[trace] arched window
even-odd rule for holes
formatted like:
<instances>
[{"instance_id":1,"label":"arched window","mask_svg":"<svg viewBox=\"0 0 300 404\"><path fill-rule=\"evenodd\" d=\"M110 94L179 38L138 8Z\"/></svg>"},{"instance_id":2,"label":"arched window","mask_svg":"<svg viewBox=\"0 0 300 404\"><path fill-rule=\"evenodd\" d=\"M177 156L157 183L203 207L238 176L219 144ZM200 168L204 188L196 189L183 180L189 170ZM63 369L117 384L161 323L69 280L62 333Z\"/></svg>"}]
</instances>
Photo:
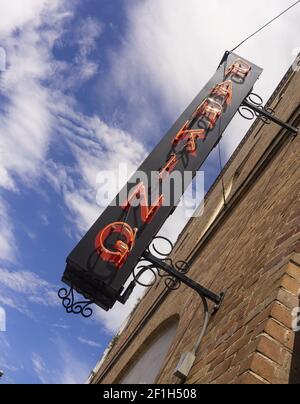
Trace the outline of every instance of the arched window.
<instances>
[{"instance_id":1,"label":"arched window","mask_svg":"<svg viewBox=\"0 0 300 404\"><path fill-rule=\"evenodd\" d=\"M136 356L131 363L129 363L128 367L122 374L118 382L120 384L154 384L161 370L173 340L176 334L178 323L178 318L164 325L159 332L155 332L145 343L141 348L140 352Z\"/></svg>"}]
</instances>

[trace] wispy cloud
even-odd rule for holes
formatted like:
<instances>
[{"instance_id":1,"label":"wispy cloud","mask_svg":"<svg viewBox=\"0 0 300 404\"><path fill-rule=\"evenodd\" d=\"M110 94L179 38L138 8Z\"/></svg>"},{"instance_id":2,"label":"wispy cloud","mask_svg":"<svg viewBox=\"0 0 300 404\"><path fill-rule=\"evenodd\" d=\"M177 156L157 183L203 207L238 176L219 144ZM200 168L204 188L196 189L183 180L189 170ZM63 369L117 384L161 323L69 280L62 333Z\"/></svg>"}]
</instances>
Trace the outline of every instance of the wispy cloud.
<instances>
[{"instance_id":1,"label":"wispy cloud","mask_svg":"<svg viewBox=\"0 0 300 404\"><path fill-rule=\"evenodd\" d=\"M49 377L50 373L44 361L41 356L36 353L32 353L31 358L33 369L39 380L44 384L49 384Z\"/></svg>"},{"instance_id":2,"label":"wispy cloud","mask_svg":"<svg viewBox=\"0 0 300 404\"><path fill-rule=\"evenodd\" d=\"M52 51L53 44L62 27L64 22L70 15L65 13L66 0L23 0L25 1L13 0L7 2L1 1L0 6L0 15L5 17L1 18L0 35L0 45L6 49L8 69L0 75L1 106L0 111L0 189L17 192L20 187L17 181L22 180L22 187L34 185L36 180L41 176L41 169L48 150L54 121L51 109L56 93L45 84L47 79L54 74L56 66L53 62ZM14 223L0 194L0 259L14 262L19 252L14 235ZM40 30L41 24L44 24L44 29ZM52 23L50 27L47 21Z\"/></svg>"},{"instance_id":3,"label":"wispy cloud","mask_svg":"<svg viewBox=\"0 0 300 404\"><path fill-rule=\"evenodd\" d=\"M55 41L55 48L62 50L67 49L72 50L74 55L72 61L68 63L61 63L57 66L56 79L59 83L58 88L70 91L71 90L76 90L84 83L90 80L98 71L101 60L99 60L97 50L97 43L104 29L103 24L97 20L91 17L86 18L81 20L75 28L74 26L71 32L67 30Z\"/></svg>"},{"instance_id":4,"label":"wispy cloud","mask_svg":"<svg viewBox=\"0 0 300 404\"><path fill-rule=\"evenodd\" d=\"M50 47L53 40L53 32L46 30L40 33L38 28L41 21L40 13L36 10L42 11L41 2L31 2L36 8L29 23L24 23L18 35L7 35L0 38L6 50L9 65L7 71L1 75L1 91L6 98L1 114L0 133L1 161L0 165L2 174L0 186L11 189L17 187L14 176L18 176L26 183L38 176L40 172L39 169L47 152L53 121L50 109L51 95L41 81L51 76L53 67L51 60ZM51 16L57 21L58 17L54 12ZM17 9L19 6L13 1Z\"/></svg>"},{"instance_id":5,"label":"wispy cloud","mask_svg":"<svg viewBox=\"0 0 300 404\"><path fill-rule=\"evenodd\" d=\"M58 306L59 302L57 296L57 287L51 284L34 273L26 271L16 271L0 268L0 290L1 292L0 303L5 306L15 309L27 315L32 316L29 304L31 303L53 308Z\"/></svg>"},{"instance_id":6,"label":"wispy cloud","mask_svg":"<svg viewBox=\"0 0 300 404\"><path fill-rule=\"evenodd\" d=\"M128 133L117 128L110 127L98 117L86 117L65 107L60 113L58 129L65 141L76 162L72 167L63 165L59 162L49 161L44 171L46 177L57 192L63 196L65 204L68 210L69 217L76 226L77 233L81 235L93 224L106 206L99 206L97 199L97 175L103 171L118 175L119 164L126 164L129 176L136 169L146 154L146 151L142 143L135 139ZM125 184L128 177L124 177L124 183L120 187Z\"/></svg>"},{"instance_id":7,"label":"wispy cloud","mask_svg":"<svg viewBox=\"0 0 300 404\"><path fill-rule=\"evenodd\" d=\"M43 213L40 216L40 220L42 225L46 227L49 225L49 220L47 214Z\"/></svg>"},{"instance_id":8,"label":"wispy cloud","mask_svg":"<svg viewBox=\"0 0 300 404\"><path fill-rule=\"evenodd\" d=\"M76 354L62 338L57 338L53 343L56 354L54 358L49 357L47 360L38 353L33 353L31 356L33 370L40 381L44 384L83 384L87 378L90 370L88 365L78 358Z\"/></svg>"},{"instance_id":9,"label":"wispy cloud","mask_svg":"<svg viewBox=\"0 0 300 404\"><path fill-rule=\"evenodd\" d=\"M89 374L90 370L89 366L82 361L83 360L78 359L75 353L71 351L69 347L61 340L58 343L59 354L62 362L62 366L58 381L59 383L64 384L82 384L86 381Z\"/></svg>"},{"instance_id":10,"label":"wispy cloud","mask_svg":"<svg viewBox=\"0 0 300 404\"><path fill-rule=\"evenodd\" d=\"M29 22L34 21L48 2L49 5L49 0L24 0L21 2L18 0L11 0L10 2L6 2L2 1L0 4L0 15L6 17L2 19L0 29L0 36L9 35L13 33L15 29L21 29ZM56 0L51 1L54 6L59 2Z\"/></svg>"},{"instance_id":11,"label":"wispy cloud","mask_svg":"<svg viewBox=\"0 0 300 404\"><path fill-rule=\"evenodd\" d=\"M130 111L129 120L133 118L135 111L143 109L144 129L139 135L147 138L151 133L158 138L162 135L152 130L154 124L162 116L169 117L171 123L181 113L212 75L225 51L233 48L240 41L263 24L271 17L286 8L287 0L254 0L243 7L235 0L223 2L216 0L205 2L197 0L189 0L188 4L182 0L146 0L127 3L128 27L121 48L116 51L112 59L111 80L108 85L108 92L126 97L130 102ZM293 49L299 46L299 26L300 11L299 6L238 50L241 55L266 69L255 90L264 97L268 97L293 61ZM247 126L239 118L230 129L223 144L229 156L244 134ZM276 52L270 44L276 42Z\"/></svg>"},{"instance_id":12,"label":"wispy cloud","mask_svg":"<svg viewBox=\"0 0 300 404\"><path fill-rule=\"evenodd\" d=\"M8 338L7 333L0 333L0 368L4 373L4 377L2 383L9 384L13 384L14 382L13 378L15 378L13 374L23 369L24 368L20 358L15 356L13 348L9 342Z\"/></svg>"},{"instance_id":13,"label":"wispy cloud","mask_svg":"<svg viewBox=\"0 0 300 404\"><path fill-rule=\"evenodd\" d=\"M71 327L65 324L51 324L51 328L52 327L64 330L69 330L70 328Z\"/></svg>"},{"instance_id":14,"label":"wispy cloud","mask_svg":"<svg viewBox=\"0 0 300 404\"><path fill-rule=\"evenodd\" d=\"M84 344L90 346L88 347L96 348L98 349L102 347L102 345L94 341L87 339L86 339L82 337L78 337L78 341Z\"/></svg>"},{"instance_id":15,"label":"wispy cloud","mask_svg":"<svg viewBox=\"0 0 300 404\"><path fill-rule=\"evenodd\" d=\"M17 254L17 248L16 241L14 236L12 222L9 220L8 207L0 195L0 260L15 262Z\"/></svg>"}]
</instances>

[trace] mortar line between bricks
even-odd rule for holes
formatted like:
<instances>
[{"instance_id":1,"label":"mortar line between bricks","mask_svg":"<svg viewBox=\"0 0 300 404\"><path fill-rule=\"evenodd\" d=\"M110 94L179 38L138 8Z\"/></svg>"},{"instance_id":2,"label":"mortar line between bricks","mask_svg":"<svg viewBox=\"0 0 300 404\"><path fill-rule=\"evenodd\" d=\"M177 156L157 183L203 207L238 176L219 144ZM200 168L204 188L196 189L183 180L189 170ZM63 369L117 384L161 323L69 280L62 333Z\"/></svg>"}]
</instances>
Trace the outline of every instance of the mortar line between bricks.
<instances>
[{"instance_id":1,"label":"mortar line between bricks","mask_svg":"<svg viewBox=\"0 0 300 404\"><path fill-rule=\"evenodd\" d=\"M287 306L278 300L277 301L278 297L277 297L273 303L274 304L278 303L279 305L284 307L287 311L291 311Z\"/></svg>"},{"instance_id":2,"label":"mortar line between bricks","mask_svg":"<svg viewBox=\"0 0 300 404\"><path fill-rule=\"evenodd\" d=\"M244 373L248 373L247 372L252 375L254 376L261 381L269 385L271 385L271 383L267 380L257 374L250 369L251 370L249 370Z\"/></svg>"},{"instance_id":3,"label":"mortar line between bricks","mask_svg":"<svg viewBox=\"0 0 300 404\"><path fill-rule=\"evenodd\" d=\"M260 352L256 351L255 355L261 356L263 358L268 362L272 364L273 365L278 368L282 368L279 364L274 361L266 356Z\"/></svg>"},{"instance_id":4,"label":"mortar line between bricks","mask_svg":"<svg viewBox=\"0 0 300 404\"><path fill-rule=\"evenodd\" d=\"M284 345L279 341L278 341L267 333L265 330L263 333L259 334L258 338L259 337L263 336L265 337L277 345L286 350L290 353L293 353L293 350L290 349Z\"/></svg>"},{"instance_id":5,"label":"mortar line between bricks","mask_svg":"<svg viewBox=\"0 0 300 404\"><path fill-rule=\"evenodd\" d=\"M269 318L275 322L287 331L292 332L293 332L292 329L290 329L285 325L281 323L279 322L281 321L279 321L273 317L271 317Z\"/></svg>"},{"instance_id":6,"label":"mortar line between bricks","mask_svg":"<svg viewBox=\"0 0 300 404\"><path fill-rule=\"evenodd\" d=\"M298 298L300 298L300 296L296 295L295 295L283 286L281 284L280 289L288 293L292 296ZM289 276L296 281L295 278L292 277L288 274L285 275ZM300 290L300 285L299 288Z\"/></svg>"}]
</instances>

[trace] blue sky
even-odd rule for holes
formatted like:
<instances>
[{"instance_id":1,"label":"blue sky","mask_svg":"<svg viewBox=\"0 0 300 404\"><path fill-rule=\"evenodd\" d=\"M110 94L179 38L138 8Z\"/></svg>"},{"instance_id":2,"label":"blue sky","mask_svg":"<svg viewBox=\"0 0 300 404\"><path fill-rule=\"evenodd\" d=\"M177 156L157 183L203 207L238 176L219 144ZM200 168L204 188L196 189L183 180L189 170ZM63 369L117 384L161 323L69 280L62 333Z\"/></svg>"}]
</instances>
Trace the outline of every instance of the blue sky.
<instances>
[{"instance_id":1,"label":"blue sky","mask_svg":"<svg viewBox=\"0 0 300 404\"><path fill-rule=\"evenodd\" d=\"M116 172L119 163L124 161L133 171L214 72L224 52L274 14L286 7L286 0L252 1L248 8L240 8L237 0L224 2L213 0L206 5L195 0L167 0L12 0L0 2L0 44L7 52L7 71L0 73L0 306L7 312L7 332L0 332L0 368L6 373L2 383L83 383L110 341L130 312L140 291L135 294L127 306L118 306L108 314L97 309L93 318L86 320L68 315L62 309L56 295L64 269L66 256L104 208L96 203L97 186L96 179L98 171L108 169ZM266 100L299 51L299 8L240 49L240 54L263 67L265 71L256 89ZM223 161L227 160L245 133L248 124L236 118L230 126L222 142ZM186 221L180 210L164 228L164 233L174 239ZM205 166L205 185L207 190L219 171L214 152Z\"/></svg>"}]
</instances>

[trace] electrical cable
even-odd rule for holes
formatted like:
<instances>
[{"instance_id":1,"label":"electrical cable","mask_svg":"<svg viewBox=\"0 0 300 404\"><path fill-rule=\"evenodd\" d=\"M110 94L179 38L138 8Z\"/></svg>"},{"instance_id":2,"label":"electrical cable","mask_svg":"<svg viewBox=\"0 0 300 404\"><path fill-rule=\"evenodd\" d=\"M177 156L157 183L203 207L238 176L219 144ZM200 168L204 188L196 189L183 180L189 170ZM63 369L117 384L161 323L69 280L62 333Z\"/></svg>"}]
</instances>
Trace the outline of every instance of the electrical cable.
<instances>
[{"instance_id":1,"label":"electrical cable","mask_svg":"<svg viewBox=\"0 0 300 404\"><path fill-rule=\"evenodd\" d=\"M211 317L211 312L210 314L209 309L206 300L202 298L204 306L205 313L205 317L204 324L200 333L196 341L192 352L193 352L196 356L199 349L204 336L205 336ZM224 208L226 208L226 201L225 186L224 179L222 176L222 184L224 203ZM219 119L218 132L219 138L221 137L222 127L222 114ZM220 142L218 143L220 168L221 172L223 168L222 163L221 151ZM223 82L226 78L227 64L227 58L224 63Z\"/></svg>"},{"instance_id":2,"label":"electrical cable","mask_svg":"<svg viewBox=\"0 0 300 404\"><path fill-rule=\"evenodd\" d=\"M209 311L208 303L207 303L206 299L201 296L204 305L205 317L204 323L202 328L201 332L198 337L191 352L196 356L200 347L202 341L205 335L211 318L211 314Z\"/></svg>"},{"instance_id":3,"label":"electrical cable","mask_svg":"<svg viewBox=\"0 0 300 404\"><path fill-rule=\"evenodd\" d=\"M297 2L293 4L285 10L271 20L267 23L252 34L245 39L234 48L231 51L231 53L235 51L241 46L253 37L266 28L278 19L285 14L290 10L300 3L300 0L297 1Z\"/></svg>"},{"instance_id":4,"label":"electrical cable","mask_svg":"<svg viewBox=\"0 0 300 404\"><path fill-rule=\"evenodd\" d=\"M222 160L221 145L221 140L218 145L218 152L219 158L220 172L222 172L223 168ZM226 207L227 202L226 201L226 197L225 184L223 175L221 181L222 187L223 199L224 203L224 207Z\"/></svg>"},{"instance_id":5,"label":"electrical cable","mask_svg":"<svg viewBox=\"0 0 300 404\"><path fill-rule=\"evenodd\" d=\"M221 146L222 136L221 138L222 126L222 116L221 114L219 121L219 133L218 133L220 141L219 140L218 147L218 154L219 160L220 172L222 172L223 168L222 159ZM226 209L226 195L224 178L223 175L221 180L223 196L224 202L224 206ZM226 78L227 64L228 59L226 57L224 64L223 80L224 82Z\"/></svg>"}]
</instances>

